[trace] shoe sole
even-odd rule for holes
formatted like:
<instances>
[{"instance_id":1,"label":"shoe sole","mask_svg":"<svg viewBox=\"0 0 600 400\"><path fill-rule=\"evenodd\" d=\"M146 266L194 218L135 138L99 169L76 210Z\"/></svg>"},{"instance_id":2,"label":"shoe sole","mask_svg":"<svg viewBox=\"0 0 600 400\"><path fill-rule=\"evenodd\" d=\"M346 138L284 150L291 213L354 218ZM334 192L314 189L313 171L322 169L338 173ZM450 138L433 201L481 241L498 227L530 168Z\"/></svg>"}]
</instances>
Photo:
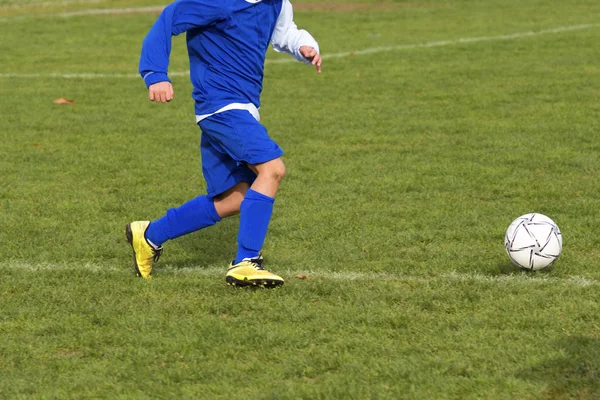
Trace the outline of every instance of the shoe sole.
<instances>
[{"instance_id":1,"label":"shoe sole","mask_svg":"<svg viewBox=\"0 0 600 400\"><path fill-rule=\"evenodd\" d=\"M131 229L131 224L127 224L125 229L125 233L127 240L131 246L133 251L133 261L134 271L138 277L142 277L137 264L135 253L135 251L133 247L133 235Z\"/></svg>"},{"instance_id":2,"label":"shoe sole","mask_svg":"<svg viewBox=\"0 0 600 400\"><path fill-rule=\"evenodd\" d=\"M271 288L275 288L283 285L285 281L270 279L262 279L250 280L246 279L242 280L237 279L232 276L226 276L226 283L232 286L237 287L256 287Z\"/></svg>"}]
</instances>

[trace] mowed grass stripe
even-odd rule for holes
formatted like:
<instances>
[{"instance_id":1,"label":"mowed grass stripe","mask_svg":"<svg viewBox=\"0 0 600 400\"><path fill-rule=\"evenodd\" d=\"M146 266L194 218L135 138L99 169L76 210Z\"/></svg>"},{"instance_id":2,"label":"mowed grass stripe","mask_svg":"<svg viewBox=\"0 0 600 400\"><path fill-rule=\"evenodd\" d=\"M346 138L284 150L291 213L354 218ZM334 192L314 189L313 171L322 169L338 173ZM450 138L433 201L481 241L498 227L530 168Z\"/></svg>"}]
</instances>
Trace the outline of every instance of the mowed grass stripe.
<instances>
[{"instance_id":1,"label":"mowed grass stripe","mask_svg":"<svg viewBox=\"0 0 600 400\"><path fill-rule=\"evenodd\" d=\"M493 36L471 37L448 40L393 46L376 47L353 51L324 54L323 59L343 58L361 55L368 55L380 53L423 48L427 48L484 42L487 41L497 41L514 40L529 37L597 28L600 24L583 24L578 25L558 27L544 30L523 32ZM84 72L82 73L0 73L0 78L52 78L75 79L93 79L116 78L139 78L139 74L109 73L102 73ZM267 60L267 64L283 64L296 63L297 61L291 58ZM187 71L176 71L168 73L171 76L185 76L189 75L189 70Z\"/></svg>"},{"instance_id":2,"label":"mowed grass stripe","mask_svg":"<svg viewBox=\"0 0 600 400\"><path fill-rule=\"evenodd\" d=\"M555 285L584 287L600 285L600 281L591 278L580 276L569 276L562 278L535 275L540 273L523 273L500 275L487 275L475 273L463 273L453 272L432 276L425 276L398 274L382 273L304 270L300 271L283 270L276 271L289 280L291 278L297 281L314 278L327 280L348 281L364 280L373 281L433 282L444 281L481 283L486 284L519 285ZM0 264L0 269L34 272L71 271L108 272L129 272L130 268L126 266L119 266L88 263L76 264L34 263L23 261L12 261ZM224 276L225 267L210 267L206 268L189 266L185 267L177 267L167 264L156 268L156 275L181 275L216 277Z\"/></svg>"}]
</instances>

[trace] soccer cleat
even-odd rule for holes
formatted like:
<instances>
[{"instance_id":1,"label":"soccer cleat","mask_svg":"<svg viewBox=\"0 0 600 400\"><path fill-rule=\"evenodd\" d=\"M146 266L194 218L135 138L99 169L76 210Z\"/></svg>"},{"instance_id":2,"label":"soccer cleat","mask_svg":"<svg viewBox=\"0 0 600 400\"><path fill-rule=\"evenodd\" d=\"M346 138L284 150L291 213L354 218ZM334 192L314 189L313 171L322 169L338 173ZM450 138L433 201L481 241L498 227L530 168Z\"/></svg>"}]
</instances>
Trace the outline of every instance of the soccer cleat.
<instances>
[{"instance_id":1,"label":"soccer cleat","mask_svg":"<svg viewBox=\"0 0 600 400\"><path fill-rule=\"evenodd\" d=\"M245 259L235 265L231 264L226 276L226 281L229 285L241 287L249 286L271 288L283 285L285 281L279 276L271 273L263 268L262 264L263 260L262 256L250 259Z\"/></svg>"},{"instance_id":2,"label":"soccer cleat","mask_svg":"<svg viewBox=\"0 0 600 400\"><path fill-rule=\"evenodd\" d=\"M140 277L147 279L151 279L151 275L153 263L158 261L163 249L162 246L156 249L153 248L148 242L145 237L145 233L150 223L149 221L136 221L126 225L126 234L127 240L131 245L133 249L133 261L136 274Z\"/></svg>"}]
</instances>

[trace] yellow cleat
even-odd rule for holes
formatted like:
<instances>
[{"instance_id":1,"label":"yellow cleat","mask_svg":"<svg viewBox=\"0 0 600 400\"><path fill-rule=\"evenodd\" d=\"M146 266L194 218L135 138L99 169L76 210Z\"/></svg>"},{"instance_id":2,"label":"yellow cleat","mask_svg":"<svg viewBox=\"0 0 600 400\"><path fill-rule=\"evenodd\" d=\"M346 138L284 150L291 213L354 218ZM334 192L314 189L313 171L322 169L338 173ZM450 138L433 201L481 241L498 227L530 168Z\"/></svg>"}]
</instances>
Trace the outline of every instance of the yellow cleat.
<instances>
[{"instance_id":1,"label":"yellow cleat","mask_svg":"<svg viewBox=\"0 0 600 400\"><path fill-rule=\"evenodd\" d=\"M131 245L133 249L133 259L135 271L138 276L147 279L151 279L151 275L153 263L158 261L163 249L162 246L156 249L149 244L145 237L145 233L150 223L149 221L136 221L126 225L126 234L127 240Z\"/></svg>"},{"instance_id":2,"label":"yellow cleat","mask_svg":"<svg viewBox=\"0 0 600 400\"><path fill-rule=\"evenodd\" d=\"M271 288L277 287L284 284L284 280L279 276L269 272L262 267L263 258L260 256L252 259L245 259L235 265L231 264L226 276L226 281L229 285L241 287L248 286Z\"/></svg>"}]
</instances>

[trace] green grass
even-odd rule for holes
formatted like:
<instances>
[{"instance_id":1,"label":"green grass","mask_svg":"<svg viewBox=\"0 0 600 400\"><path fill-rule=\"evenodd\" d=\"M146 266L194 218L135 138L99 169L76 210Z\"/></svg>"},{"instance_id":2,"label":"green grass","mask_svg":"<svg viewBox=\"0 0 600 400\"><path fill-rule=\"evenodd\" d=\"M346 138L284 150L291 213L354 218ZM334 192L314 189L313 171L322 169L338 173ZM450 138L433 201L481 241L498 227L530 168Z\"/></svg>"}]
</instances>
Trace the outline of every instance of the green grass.
<instances>
[{"instance_id":1,"label":"green grass","mask_svg":"<svg viewBox=\"0 0 600 400\"><path fill-rule=\"evenodd\" d=\"M269 267L287 279L283 288L271 291L234 290L224 284L224 269L235 253L236 218L168 243L151 283L134 278L122 227L133 219L153 219L204 191L189 78L173 76L177 100L165 106L149 103L142 81L134 77L141 41L156 15L143 14L60 17L57 13L96 8L158 6L159 2L118 0L56 5L0 1L0 382L0 398L71 398L496 399L600 399L600 324L598 299L600 283L599 94L599 27L520 38L387 51L325 60L323 76L298 63L266 65L261 119L284 150L288 174L280 192L264 250ZM324 55L365 49L516 33L597 23L600 5L591 1L457 1L393 2L371 8L334 11L297 11L295 21L318 37ZM525 274L510 266L503 247L504 231L515 217L533 211L547 214L559 224L566 242L562 256L551 270ZM175 38L171 71L186 71L185 42ZM125 75L87 79L50 77L46 74L91 73ZM77 100L70 107L51 104L58 96ZM32 78L1 74L42 74ZM286 58L270 51L268 60Z\"/></svg>"}]
</instances>

